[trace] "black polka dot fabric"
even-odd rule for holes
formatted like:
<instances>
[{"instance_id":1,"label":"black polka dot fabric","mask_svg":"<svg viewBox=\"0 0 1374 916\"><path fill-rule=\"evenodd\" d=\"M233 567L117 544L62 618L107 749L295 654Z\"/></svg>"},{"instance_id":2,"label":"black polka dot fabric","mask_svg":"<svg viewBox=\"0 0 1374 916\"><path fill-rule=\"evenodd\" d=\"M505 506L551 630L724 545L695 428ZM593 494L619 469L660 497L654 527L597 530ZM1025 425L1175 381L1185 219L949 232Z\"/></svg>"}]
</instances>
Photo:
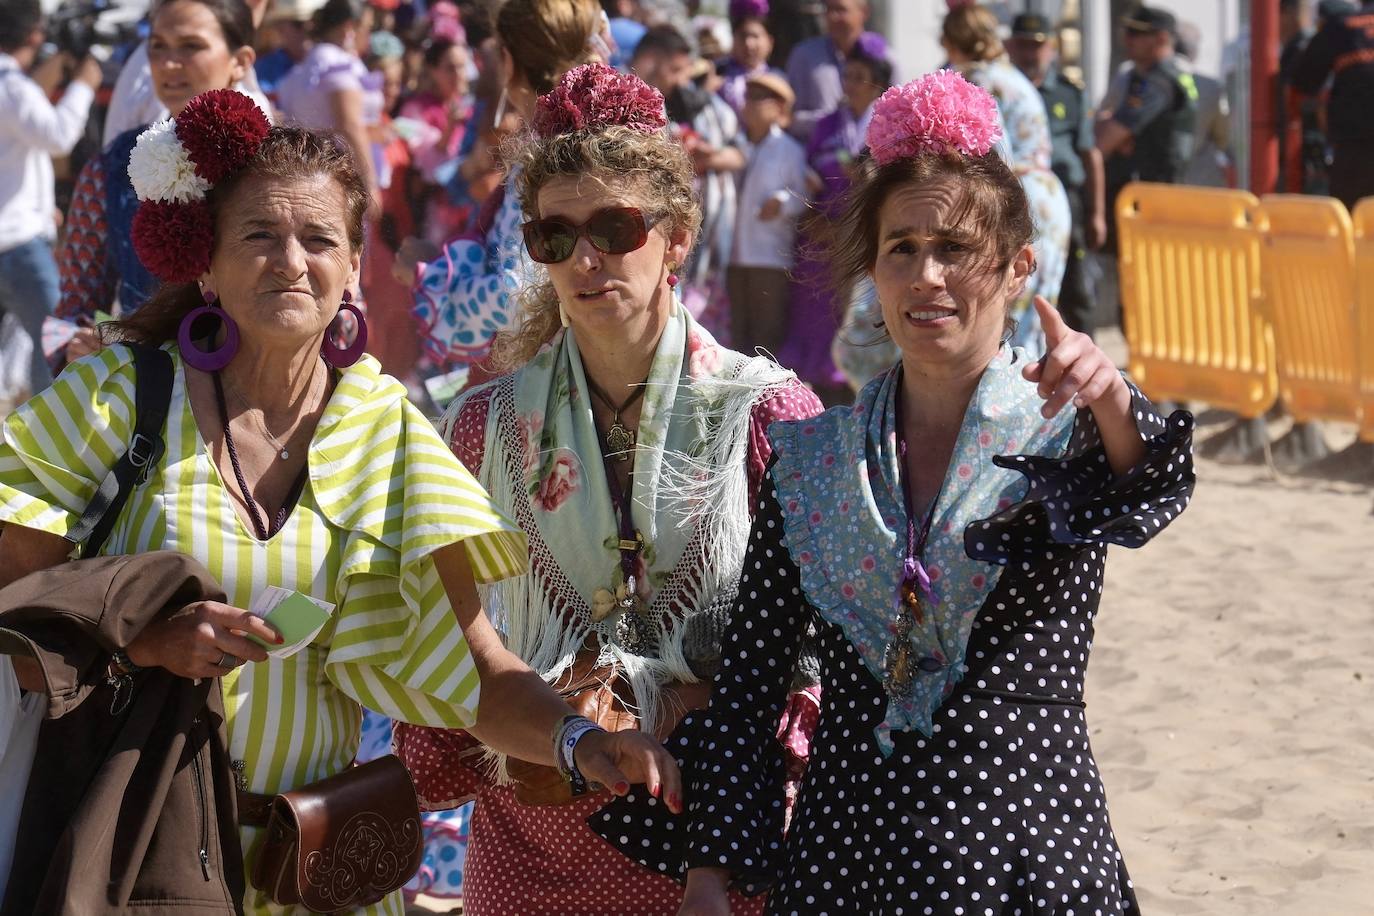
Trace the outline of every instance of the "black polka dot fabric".
<instances>
[{"instance_id":1,"label":"black polka dot fabric","mask_svg":"<svg viewBox=\"0 0 1374 916\"><path fill-rule=\"evenodd\" d=\"M1082 693L1108 542L1138 547L1184 509L1192 489L1191 416L1181 411L1164 421L1137 391L1133 408L1149 449L1141 465L1117 479L1108 467L1089 413L1080 412L1071 446L1063 458L1011 457L996 460L1028 477L1026 498L964 532L970 555L1007 566L978 614L968 645L966 675L935 716L933 735L894 733L894 753L882 756L873 733L883 718L887 696L841 631L807 604L782 538L782 514L770 484L762 490L735 610L709 709L689 715L668 742L684 769L687 814L677 818L642 791L616 801L588 820L593 829L645 866L681 880L691 866L727 867L741 891L769 893L769 914L1084 914L1138 914L1132 886L1108 820L1104 792L1089 745ZM799 641L809 625L815 628L821 666L822 710L804 783L783 840L783 762L772 734L784 703Z\"/></svg>"}]
</instances>

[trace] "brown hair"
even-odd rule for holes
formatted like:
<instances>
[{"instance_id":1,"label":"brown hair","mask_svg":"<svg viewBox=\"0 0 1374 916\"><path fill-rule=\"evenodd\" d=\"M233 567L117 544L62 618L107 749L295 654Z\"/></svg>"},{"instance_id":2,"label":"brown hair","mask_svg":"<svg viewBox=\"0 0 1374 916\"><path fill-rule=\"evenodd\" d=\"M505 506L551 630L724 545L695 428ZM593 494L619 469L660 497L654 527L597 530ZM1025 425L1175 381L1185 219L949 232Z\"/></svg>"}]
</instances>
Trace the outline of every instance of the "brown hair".
<instances>
[{"instance_id":1,"label":"brown hair","mask_svg":"<svg viewBox=\"0 0 1374 916\"><path fill-rule=\"evenodd\" d=\"M207 193L207 201L216 224L225 204L241 188L259 179L303 180L320 176L331 178L343 188L347 213L341 214L352 251L361 251L363 244L363 217L369 201L367 187L356 167L352 154L346 145L335 134L294 127L272 127L255 156L245 168L219 183ZM175 338L182 319L192 310L204 304L198 285L193 283L164 283L153 297L131 315L108 326L107 339L122 339L157 345Z\"/></svg>"},{"instance_id":2,"label":"brown hair","mask_svg":"<svg viewBox=\"0 0 1374 916\"><path fill-rule=\"evenodd\" d=\"M552 90L562 74L571 68L594 59L589 43L592 34L600 28L601 9L596 0L506 0L497 14L496 31L501 44L510 52L516 68L537 95L545 94Z\"/></svg>"},{"instance_id":3,"label":"brown hair","mask_svg":"<svg viewBox=\"0 0 1374 916\"><path fill-rule=\"evenodd\" d=\"M827 226L822 225L823 238L820 256L831 263L833 289L844 294L856 281L873 269L879 249L880 211L890 195L901 187L951 180L962 189L949 221L968 235L983 263L988 269L1004 270L1016 253L1032 242L1035 232L1027 197L1019 180L996 151L980 157L930 152L878 166L870 159L863 160L864 171L842 199L840 216Z\"/></svg>"},{"instance_id":4,"label":"brown hair","mask_svg":"<svg viewBox=\"0 0 1374 916\"><path fill-rule=\"evenodd\" d=\"M988 61L1001 57L1005 51L997 33L998 23L995 13L980 5L970 5L951 10L943 20L942 37L949 46L974 61Z\"/></svg>"},{"instance_id":5,"label":"brown hair","mask_svg":"<svg viewBox=\"0 0 1374 916\"><path fill-rule=\"evenodd\" d=\"M581 131L544 138L518 137L508 155L520 166L516 187L524 213L531 218L539 218L538 197L540 189L555 177L597 174L615 179L617 186L626 187L643 202L645 214L659 220L656 227L670 237L685 232L696 233L702 219L702 211L693 188L694 170L683 146L661 132L646 134L618 125L593 132ZM559 328L558 298L548 278L523 289L520 295L520 323L517 328L499 333L494 343L490 366L504 372L524 364Z\"/></svg>"}]
</instances>

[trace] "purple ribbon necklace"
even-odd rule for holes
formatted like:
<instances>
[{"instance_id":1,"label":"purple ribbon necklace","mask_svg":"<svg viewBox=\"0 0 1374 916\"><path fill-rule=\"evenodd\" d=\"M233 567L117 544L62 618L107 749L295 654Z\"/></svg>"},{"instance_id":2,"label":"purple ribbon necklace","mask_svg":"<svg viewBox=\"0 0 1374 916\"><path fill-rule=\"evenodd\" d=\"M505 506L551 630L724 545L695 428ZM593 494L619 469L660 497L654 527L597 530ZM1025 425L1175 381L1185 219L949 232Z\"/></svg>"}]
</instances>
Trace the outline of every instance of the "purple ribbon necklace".
<instances>
[{"instance_id":1,"label":"purple ribbon necklace","mask_svg":"<svg viewBox=\"0 0 1374 916\"><path fill-rule=\"evenodd\" d=\"M899 475L907 519L906 546L902 578L895 595L896 619L890 628L892 635L884 654L884 688L890 697L909 696L914 680L914 669L929 672L937 671L945 665L934 655L915 660L911 639L913 629L924 624L925 617L923 602L933 605L935 601L929 574L922 561L940 494L933 498L918 532L907 464L908 447L902 422L900 390L897 396L897 443L900 460Z\"/></svg>"}]
</instances>

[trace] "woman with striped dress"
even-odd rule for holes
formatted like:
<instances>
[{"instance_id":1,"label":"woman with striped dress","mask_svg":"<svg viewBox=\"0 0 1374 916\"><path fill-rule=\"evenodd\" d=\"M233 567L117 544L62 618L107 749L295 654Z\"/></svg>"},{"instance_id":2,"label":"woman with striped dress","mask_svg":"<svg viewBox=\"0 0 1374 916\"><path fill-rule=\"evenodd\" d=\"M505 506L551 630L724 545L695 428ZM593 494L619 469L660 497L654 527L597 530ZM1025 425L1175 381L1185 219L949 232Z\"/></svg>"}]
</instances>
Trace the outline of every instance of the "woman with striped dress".
<instances>
[{"instance_id":1,"label":"woman with striped dress","mask_svg":"<svg viewBox=\"0 0 1374 916\"><path fill-rule=\"evenodd\" d=\"M479 602L475 586L518 574L526 566L526 537L493 504L391 378L356 343L341 349L328 332L357 282L367 190L345 149L326 134L263 126L234 136L250 151L242 163L217 163L218 180L200 195L209 225L197 236L191 203L174 199L185 176L156 170L133 176L148 214L135 234L140 256L165 282L157 296L118 328L123 340L161 347L175 367L163 456L131 496L101 553L119 555L167 548L189 554L220 578L228 601L199 603L149 626L112 657L112 669L128 673L157 665L186 678L221 678L230 753L249 792L271 795L315 782L348 768L358 748L362 705L406 722L470 729L493 747L555 765L553 733L568 724L571 709L522 662L503 648ZM66 539L108 470L129 446L134 424L135 377L130 347L118 343L73 363L49 389L6 420L0 456L0 586L67 559L74 545ZM593 729L566 756L564 770L627 792L630 780L680 793L674 764L658 744L636 732L611 735ZM269 657L248 635L280 643L274 630L246 610L270 586L301 592L331 608L329 619L307 646L285 658ZM228 135L245 116L236 101L220 96L192 110ZM249 887L241 907L248 914L291 912ZM250 874L264 831L244 823L239 831ZM402 915L402 897L396 892L364 912ZM203 167L211 154L190 140L177 152ZM160 174L171 202L144 196ZM29 671L19 671L22 686L41 690Z\"/></svg>"}]
</instances>

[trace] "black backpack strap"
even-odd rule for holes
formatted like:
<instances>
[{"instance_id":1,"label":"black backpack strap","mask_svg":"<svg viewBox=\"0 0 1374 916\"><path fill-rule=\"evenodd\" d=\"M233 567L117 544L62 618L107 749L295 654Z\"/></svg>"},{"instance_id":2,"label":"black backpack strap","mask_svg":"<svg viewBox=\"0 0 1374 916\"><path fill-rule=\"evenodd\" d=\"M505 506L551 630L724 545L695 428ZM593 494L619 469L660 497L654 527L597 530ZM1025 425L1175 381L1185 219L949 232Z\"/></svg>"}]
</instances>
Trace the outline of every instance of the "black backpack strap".
<instances>
[{"instance_id":1,"label":"black backpack strap","mask_svg":"<svg viewBox=\"0 0 1374 916\"><path fill-rule=\"evenodd\" d=\"M135 371L135 424L129 448L104 477L78 523L67 532L66 539L81 545L81 557L91 557L98 553L110 533L133 489L144 482L160 461L165 451L163 431L169 409L175 371L170 355L163 350L139 344L126 344L133 351Z\"/></svg>"}]
</instances>

